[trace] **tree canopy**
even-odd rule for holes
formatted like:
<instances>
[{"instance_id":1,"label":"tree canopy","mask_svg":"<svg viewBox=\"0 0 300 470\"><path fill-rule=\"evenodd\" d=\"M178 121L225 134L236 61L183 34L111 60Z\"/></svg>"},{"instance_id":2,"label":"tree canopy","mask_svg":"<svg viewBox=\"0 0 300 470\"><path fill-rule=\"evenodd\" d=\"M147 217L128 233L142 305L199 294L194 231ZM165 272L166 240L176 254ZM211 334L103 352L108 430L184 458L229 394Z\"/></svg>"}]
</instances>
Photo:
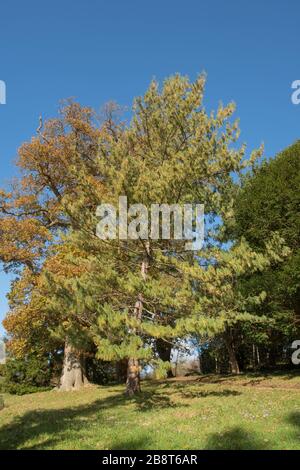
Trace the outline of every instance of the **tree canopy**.
<instances>
[{"instance_id":1,"label":"tree canopy","mask_svg":"<svg viewBox=\"0 0 300 470\"><path fill-rule=\"evenodd\" d=\"M207 336L224 335L233 372L238 370L233 342L233 329L239 324L255 324L262 320L254 307L263 305L266 295L263 289L253 292L244 289L243 279L262 272L283 261L289 252L283 241L285 231L272 234L268 231L260 244L253 241L252 226L238 229L247 198L242 199L235 219L235 202L241 191L235 181L261 156L261 150L255 151L247 160L244 146L238 148L236 144L239 134L238 122L233 120L234 104L220 105L215 113L207 114L203 102L205 78L202 74L193 84L185 77L176 75L164 81L162 87L154 80L144 95L135 100L130 123L122 123L118 118L118 106L110 104L100 120L92 110L73 102L64 103L58 118L40 123L35 137L20 147L18 161L22 174L10 192L1 191L0 210L1 260L7 270L14 270L18 275L10 294L10 311L4 323L10 336L10 349L20 355L65 344L65 359L61 386L68 389L84 382L84 354L94 349L98 358L107 361L128 360L127 391L130 396L139 391L140 362L155 365L158 371L164 372L171 365L159 359L154 343L160 339L170 343L188 336ZM128 205L142 204L149 212L152 204L204 204L206 227L203 248L192 251L185 250L185 240L152 238L150 233L131 239L120 237L112 240L96 237L97 207L101 204L117 205L121 196L127 196ZM139 227L139 210L128 215L129 221ZM81 380L76 371L71 378L69 372L76 361L76 369L82 370ZM226 227L234 227L235 232L229 243Z\"/></svg>"}]
</instances>

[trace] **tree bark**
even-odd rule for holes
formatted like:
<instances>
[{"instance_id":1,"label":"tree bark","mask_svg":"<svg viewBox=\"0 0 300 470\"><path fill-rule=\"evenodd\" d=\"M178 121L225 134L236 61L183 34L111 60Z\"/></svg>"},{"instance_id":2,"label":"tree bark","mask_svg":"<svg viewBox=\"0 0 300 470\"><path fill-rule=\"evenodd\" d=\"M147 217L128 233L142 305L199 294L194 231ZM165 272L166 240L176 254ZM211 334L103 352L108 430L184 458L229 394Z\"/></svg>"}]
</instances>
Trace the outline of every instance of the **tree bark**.
<instances>
[{"instance_id":1,"label":"tree bark","mask_svg":"<svg viewBox=\"0 0 300 470\"><path fill-rule=\"evenodd\" d=\"M126 394L130 397L134 396L135 394L140 393L141 389L140 384L140 368L138 359L130 358L128 361L127 375L126 390Z\"/></svg>"},{"instance_id":2,"label":"tree bark","mask_svg":"<svg viewBox=\"0 0 300 470\"><path fill-rule=\"evenodd\" d=\"M139 359L132 357L128 359L127 375L126 388L126 393L130 398L141 391L140 382L140 370ZM150 245L148 240L145 245L145 255L141 265L141 275L144 281L146 281L149 264L150 254ZM133 314L138 321L140 322L142 318L143 306L143 298L142 294L139 294L135 305Z\"/></svg>"},{"instance_id":3,"label":"tree bark","mask_svg":"<svg viewBox=\"0 0 300 470\"><path fill-rule=\"evenodd\" d=\"M140 369L139 360L133 357L128 359L127 372L126 389L126 393L130 398L141 391L140 382ZM136 303L134 309L134 315L140 322L142 315L142 296L139 294L139 298Z\"/></svg>"},{"instance_id":4,"label":"tree bark","mask_svg":"<svg viewBox=\"0 0 300 470\"><path fill-rule=\"evenodd\" d=\"M229 357L229 361L231 369L231 373L234 374L240 374L240 370L236 355L235 349L234 346L234 342L232 332L230 329L227 329L224 335L225 342Z\"/></svg>"},{"instance_id":5,"label":"tree bark","mask_svg":"<svg viewBox=\"0 0 300 470\"><path fill-rule=\"evenodd\" d=\"M256 346L256 350L257 362L258 367L260 367L260 357L259 350L258 346Z\"/></svg>"},{"instance_id":6,"label":"tree bark","mask_svg":"<svg viewBox=\"0 0 300 470\"><path fill-rule=\"evenodd\" d=\"M82 356L67 340L65 343L64 355L64 359L62 373L59 386L58 387L58 391L67 391L78 390L88 383L85 373L84 362Z\"/></svg>"}]
</instances>

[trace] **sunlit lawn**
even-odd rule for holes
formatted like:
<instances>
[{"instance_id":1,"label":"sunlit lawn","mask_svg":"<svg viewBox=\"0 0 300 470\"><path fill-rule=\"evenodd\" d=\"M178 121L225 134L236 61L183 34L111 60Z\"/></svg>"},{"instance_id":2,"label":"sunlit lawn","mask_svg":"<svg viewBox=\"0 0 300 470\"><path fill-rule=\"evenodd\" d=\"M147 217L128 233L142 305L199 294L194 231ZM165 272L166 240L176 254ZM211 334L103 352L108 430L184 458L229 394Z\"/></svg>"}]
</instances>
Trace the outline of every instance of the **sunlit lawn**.
<instances>
[{"instance_id":1,"label":"sunlit lawn","mask_svg":"<svg viewBox=\"0 0 300 470\"><path fill-rule=\"evenodd\" d=\"M274 376L254 376L248 375L237 378L232 377L206 376L198 378L155 382L143 382L143 393L136 399L129 400L124 397L122 386L101 387L92 386L78 392L61 393L54 391L22 396L5 396L5 407L0 413L0 449L300 449L300 376L282 374Z\"/></svg>"}]
</instances>

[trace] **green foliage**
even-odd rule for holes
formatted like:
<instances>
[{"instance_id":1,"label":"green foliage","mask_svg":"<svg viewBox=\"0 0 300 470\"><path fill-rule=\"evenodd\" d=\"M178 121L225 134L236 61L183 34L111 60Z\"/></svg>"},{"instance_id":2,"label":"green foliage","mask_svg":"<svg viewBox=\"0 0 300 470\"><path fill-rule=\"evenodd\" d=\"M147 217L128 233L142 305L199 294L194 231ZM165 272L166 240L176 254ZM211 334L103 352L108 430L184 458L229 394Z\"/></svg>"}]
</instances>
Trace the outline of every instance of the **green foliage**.
<instances>
[{"instance_id":1,"label":"green foliage","mask_svg":"<svg viewBox=\"0 0 300 470\"><path fill-rule=\"evenodd\" d=\"M187 77L176 75L164 81L161 86L154 80L144 95L134 101L132 120L126 124L115 123L111 113L99 127L91 110L70 102L64 107L58 119L49 121L37 137L21 147L19 163L29 177L21 182L30 197L3 194L3 230L6 242L0 256L7 265L25 263L28 272L16 284L10 299L11 312L6 321L16 353L33 352L33 344L38 344L40 352L49 347L58 348L66 339L79 351L90 351L96 348L96 359L111 362L131 358L150 364L157 360L154 344L157 339L172 341L192 335L214 337L242 324L266 324L262 309L268 293L263 288L245 289L244 280L276 267L289 254L282 238L293 234L272 227L281 218L273 212L280 204L278 197L270 210L275 223L265 232L256 234L262 243L253 245L252 226L237 229L239 220L244 221L248 198L241 197L241 216L235 214L236 193L242 194L236 182L244 170L252 166L261 154L261 149L252 153L249 159L245 159L245 146L236 147L239 131L238 124L234 117L235 104L220 105L216 112L207 113L204 106L205 75L200 75L192 84ZM204 203L207 224L204 248L196 252L185 251L185 240L122 240L100 240L96 235L96 208L101 202L117 206L119 197L126 195L128 206L141 202L149 211L152 204ZM27 224L38 237L38 244L22 239L27 249L16 252L16 241L11 232L14 220L6 220L8 208L17 220L22 219L21 234ZM14 384L19 376L30 385L42 385L43 379L40 375L21 369L14 376ZM288 192L288 212L294 213L294 207L299 201ZM170 365L157 362L157 372L163 376ZM235 231L228 245L228 230L234 227ZM6 257L7 245L13 253ZM244 186L251 185L251 180L246 178ZM268 187L274 190L272 176ZM259 212L262 203L253 206ZM292 172L288 166L286 176Z\"/></svg>"},{"instance_id":2,"label":"green foliage","mask_svg":"<svg viewBox=\"0 0 300 470\"><path fill-rule=\"evenodd\" d=\"M262 252L266 241L275 233L279 235L289 249L284 260L280 264L272 262L264 271L249 273L240 280L240 288L244 295L254 296L263 290L267 294L264 303L253 307L253 312L263 320L257 325L240 325L240 350L249 358L252 354L251 348L259 347L260 365L282 363L288 364L290 359L285 357L284 352L289 348L292 341L298 335L300 314L300 211L300 140L270 160L265 161L259 166L255 166L253 170L244 177L234 203L235 222L231 227L232 231L229 236L236 238L243 236L254 250Z\"/></svg>"},{"instance_id":3,"label":"green foliage","mask_svg":"<svg viewBox=\"0 0 300 470\"><path fill-rule=\"evenodd\" d=\"M246 177L236 199L235 206L236 223L235 228L235 236L244 236L253 248L260 249L273 232L277 232L284 240L285 244L290 248L290 255L280 267L271 266L271 270L265 274L269 290L269 298L281 308L285 309L289 308L297 311L300 307L300 292L299 288L300 276L299 264L300 258L300 190L300 140L271 160L263 163L260 167L255 168L253 172Z\"/></svg>"},{"instance_id":4,"label":"green foliage","mask_svg":"<svg viewBox=\"0 0 300 470\"><path fill-rule=\"evenodd\" d=\"M111 362L107 362L99 360L93 357L86 358L86 374L88 379L91 383L103 385L114 383L118 381L116 374L116 367L115 363Z\"/></svg>"},{"instance_id":5,"label":"green foliage","mask_svg":"<svg viewBox=\"0 0 300 470\"><path fill-rule=\"evenodd\" d=\"M4 379L2 383L2 390L9 393L21 395L28 393L32 393L45 390L50 388L51 371L48 360L34 356L21 359L10 358L6 363L4 369Z\"/></svg>"},{"instance_id":6,"label":"green foliage","mask_svg":"<svg viewBox=\"0 0 300 470\"><path fill-rule=\"evenodd\" d=\"M65 265L78 269L76 276L69 277L48 271L46 275L48 284L45 295L51 301L47 304L52 313L61 312L63 319L60 324L60 336L78 330L77 338L83 334L96 345L98 358L108 362L131 357L150 363L156 358L152 340L160 338L174 339L195 332L214 335L225 327L227 322L253 318L247 309L247 300L239 296L235 302L236 291L231 288L231 278L250 269L263 269L268 262L267 257L278 258L279 243L275 242L272 254L270 246L267 254L256 254L244 243L230 253L215 244L220 240L220 220L232 219L232 200L235 187L233 174L238 174L256 159L260 152L254 152L249 161L245 157L245 148L233 146L239 135L238 123L233 119L234 105L220 106L215 113L207 114L203 104L205 78L202 74L193 84L187 78L176 75L164 81L162 87L154 80L144 95L135 100L132 121L122 128L116 128L113 137L98 141L98 154L92 163L82 159L77 170L77 184L81 188L75 198L64 199L68 212L78 222L63 240L65 251ZM128 206L142 202L149 210L152 203L204 203L206 215L214 222L209 231L205 252L193 253L185 251L185 242L176 240L150 240L147 250L142 240L99 240L95 235L96 220L95 207L102 202L117 205L119 196L127 196ZM91 186L90 181L95 174L101 180L99 186ZM138 316L136 307L137 299L142 299L142 313ZM141 275L141 267L147 259L147 274L145 278ZM210 268L206 271L198 261L203 257ZM164 367L160 364L157 371L165 374ZM212 306L216 296L221 301ZM262 297L257 297L253 301L260 302ZM209 290L202 288L206 282Z\"/></svg>"},{"instance_id":7,"label":"green foliage","mask_svg":"<svg viewBox=\"0 0 300 470\"><path fill-rule=\"evenodd\" d=\"M262 246L272 232L277 231L292 250L299 250L300 238L300 213L299 209L300 201L300 140L293 145L289 147L274 158L255 168L252 173L248 174L245 178L241 189L236 200L235 206L236 222L236 235L245 237L252 246Z\"/></svg>"}]
</instances>

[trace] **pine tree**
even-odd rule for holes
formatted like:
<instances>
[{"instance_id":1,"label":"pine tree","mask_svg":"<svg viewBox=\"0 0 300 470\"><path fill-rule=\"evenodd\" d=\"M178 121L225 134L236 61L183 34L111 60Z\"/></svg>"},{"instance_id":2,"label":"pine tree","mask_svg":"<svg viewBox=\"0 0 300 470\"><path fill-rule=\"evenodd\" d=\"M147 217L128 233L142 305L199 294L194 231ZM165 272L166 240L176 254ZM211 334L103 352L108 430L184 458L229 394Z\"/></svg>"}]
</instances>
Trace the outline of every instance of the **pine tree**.
<instances>
[{"instance_id":1,"label":"pine tree","mask_svg":"<svg viewBox=\"0 0 300 470\"><path fill-rule=\"evenodd\" d=\"M144 96L135 100L132 121L127 125L115 124L110 113L99 127L90 110L71 103L64 108L61 117L38 129L38 137L21 148L19 162L26 172L21 186L30 196L30 203L3 194L3 225L13 209L13 219L21 223L32 221L43 234L43 238L37 234L38 250L31 245L31 239L25 240L27 251L25 259L18 250L17 255L5 260L7 249L1 256L5 262L23 263L34 256L34 270L41 279L39 294L48 300L46 311L59 319L55 334L66 339L66 357L63 380L67 389L84 384L84 373L80 356L74 362L74 349L96 345L98 358L111 361L127 359L127 395L132 396L140 391L140 367L145 363L154 365L158 373L165 373L170 366L156 356L154 342L161 339L169 343L193 333L211 335L222 332L227 333L237 321L254 321L249 305L262 301L263 295L246 299L238 289L238 279L250 272L265 268L272 259L280 260L279 252L284 252L281 240L272 239L262 254L255 253L243 240L230 248L225 244L224 227L231 223L233 215L233 201L236 190L235 177L259 156L261 152L254 152L248 161L245 157L245 147L237 149L235 143L239 134L237 121L231 121L235 105L219 106L216 113L207 114L203 104L205 77L201 76L192 84L187 78L177 75L166 80L161 88L154 80ZM149 228L143 228L139 222L141 207L129 216L129 222L137 227L137 240L121 237L103 240L96 236L97 207L103 203L118 207L120 197L125 197L129 206L142 203L149 214L152 204L204 204L206 217L206 235L203 250L186 251L186 240L151 238ZM69 367L67 362L73 362L80 371L80 377ZM10 242L12 237L8 229L4 231ZM32 302L37 292L34 288L31 295ZM69 368L73 377L66 377Z\"/></svg>"},{"instance_id":2,"label":"pine tree","mask_svg":"<svg viewBox=\"0 0 300 470\"><path fill-rule=\"evenodd\" d=\"M95 235L97 219L92 212L84 211L85 221L72 237L75 245L83 247L95 259L95 273L81 281L78 287L78 294L82 291L81 297L91 301L90 310L99 312L97 326L93 329L99 357L108 360L128 358L127 394L131 396L140 390L139 376L140 362L151 362L164 371L167 365L158 361L153 349L153 340L161 338L169 341L187 334L186 325L202 326L202 332L218 331L226 325L221 315L209 315L202 311L203 298L197 293L199 273L207 273L207 264L212 264L216 256L224 255L222 243L218 251L215 245L222 235L218 226L232 217L232 206L235 187L233 174L243 171L260 153L253 153L250 162L244 158L245 148L237 150L230 145L238 138L238 127L236 122L231 122L234 105L220 106L216 114L207 115L203 106L203 97L205 80L202 75L192 84L184 77L176 76L165 81L161 90L156 82L152 82L144 97L135 100L132 122L110 143L108 153L100 153L97 162L97 171L105 188L102 193L95 191L95 201L117 205L120 196L127 196L128 206L141 203L150 211L151 204L169 204L204 203L206 216L211 228L207 234L205 266L200 262L204 254L185 251L185 241L173 240L152 240L148 233L137 240L99 240ZM213 285L214 277L207 280L218 294L219 287ZM196 312L201 310L202 320L195 322ZM72 209L75 214L80 204L77 198ZM243 250L247 255L247 246L242 244ZM77 294L72 298L77 302ZM228 308L224 313L230 315Z\"/></svg>"}]
</instances>

